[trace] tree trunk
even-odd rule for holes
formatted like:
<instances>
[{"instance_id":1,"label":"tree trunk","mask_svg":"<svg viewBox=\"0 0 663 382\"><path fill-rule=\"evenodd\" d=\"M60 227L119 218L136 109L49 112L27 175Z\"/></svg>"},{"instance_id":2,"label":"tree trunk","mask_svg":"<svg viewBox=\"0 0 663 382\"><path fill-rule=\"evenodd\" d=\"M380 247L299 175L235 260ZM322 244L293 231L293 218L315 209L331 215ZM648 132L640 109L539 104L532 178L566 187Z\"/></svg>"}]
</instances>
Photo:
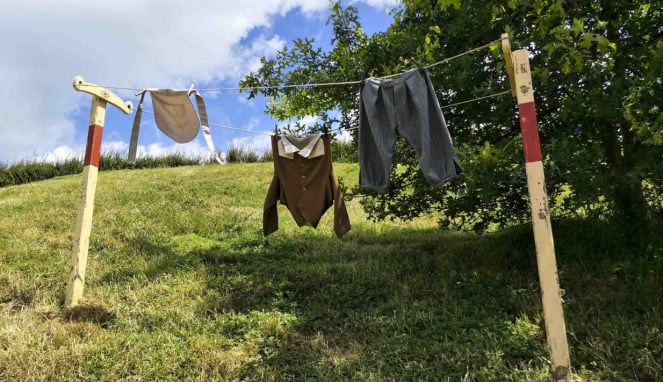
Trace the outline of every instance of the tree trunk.
<instances>
[{"instance_id":1,"label":"tree trunk","mask_svg":"<svg viewBox=\"0 0 663 382\"><path fill-rule=\"evenodd\" d=\"M606 90L607 104L612 106L606 110L606 152L607 160L611 167L610 175L613 182L613 187L615 206L618 214L629 222L625 227L633 233L640 232L643 228L651 228L652 224L650 210L644 195L642 185L643 180L640 175L633 173L638 160L639 144L636 140L634 132L630 130L629 124L624 116L622 102L628 93L627 78L628 57L623 54L622 43L618 29L619 21L619 12L613 0L603 0L601 4L601 14L602 20L608 21L607 38L618 45L615 54L614 70L615 74Z\"/></svg>"}]
</instances>

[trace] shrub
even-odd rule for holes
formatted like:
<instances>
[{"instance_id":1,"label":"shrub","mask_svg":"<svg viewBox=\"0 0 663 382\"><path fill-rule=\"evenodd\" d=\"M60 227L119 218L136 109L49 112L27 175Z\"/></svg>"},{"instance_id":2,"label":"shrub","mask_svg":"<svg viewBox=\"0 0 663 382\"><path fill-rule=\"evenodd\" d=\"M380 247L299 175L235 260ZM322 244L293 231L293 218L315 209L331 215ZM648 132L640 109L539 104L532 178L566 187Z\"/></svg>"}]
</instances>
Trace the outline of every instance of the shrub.
<instances>
[{"instance_id":1,"label":"shrub","mask_svg":"<svg viewBox=\"0 0 663 382\"><path fill-rule=\"evenodd\" d=\"M248 163L263 162L268 160L271 161L271 152L267 153L259 154L252 148L247 145L238 145L232 144L228 149L226 157L226 161L229 163Z\"/></svg>"},{"instance_id":2,"label":"shrub","mask_svg":"<svg viewBox=\"0 0 663 382\"><path fill-rule=\"evenodd\" d=\"M23 184L36 181L48 179L58 176L77 174L81 173L83 168L83 161L75 157L72 157L53 163L33 161L31 162L20 162L8 166L0 165L0 187ZM209 163L210 159L205 159L201 156L197 157L192 156L188 156L183 153L176 153L170 154L160 157L144 157L138 158L133 166L129 164L125 156L117 152L106 152L101 154L99 165L99 170L102 171L135 168L175 167L179 166L194 165L204 163Z\"/></svg>"},{"instance_id":3,"label":"shrub","mask_svg":"<svg viewBox=\"0 0 663 382\"><path fill-rule=\"evenodd\" d=\"M358 151L354 143L345 141L334 140L331 145L332 147L332 156L334 162L347 163L358 163Z\"/></svg>"}]
</instances>

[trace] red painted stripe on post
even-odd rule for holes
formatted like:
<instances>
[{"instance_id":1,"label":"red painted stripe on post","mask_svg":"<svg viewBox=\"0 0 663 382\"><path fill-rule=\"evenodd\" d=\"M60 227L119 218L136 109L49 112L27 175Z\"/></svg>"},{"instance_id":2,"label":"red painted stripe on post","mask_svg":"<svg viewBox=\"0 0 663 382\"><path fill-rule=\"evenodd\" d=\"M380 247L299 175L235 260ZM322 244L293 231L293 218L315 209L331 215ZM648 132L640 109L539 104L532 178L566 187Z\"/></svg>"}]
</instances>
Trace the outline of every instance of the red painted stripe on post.
<instances>
[{"instance_id":1,"label":"red painted stripe on post","mask_svg":"<svg viewBox=\"0 0 663 382\"><path fill-rule=\"evenodd\" d=\"M101 142L102 140L102 135L103 127L98 125L90 125L89 127L84 166L91 165L98 167L99 165Z\"/></svg>"},{"instance_id":2,"label":"red painted stripe on post","mask_svg":"<svg viewBox=\"0 0 663 382\"><path fill-rule=\"evenodd\" d=\"M525 159L526 162L532 162L541 161L542 157L536 117L535 105L534 102L523 103L518 105L519 111L521 132L522 134Z\"/></svg>"}]
</instances>

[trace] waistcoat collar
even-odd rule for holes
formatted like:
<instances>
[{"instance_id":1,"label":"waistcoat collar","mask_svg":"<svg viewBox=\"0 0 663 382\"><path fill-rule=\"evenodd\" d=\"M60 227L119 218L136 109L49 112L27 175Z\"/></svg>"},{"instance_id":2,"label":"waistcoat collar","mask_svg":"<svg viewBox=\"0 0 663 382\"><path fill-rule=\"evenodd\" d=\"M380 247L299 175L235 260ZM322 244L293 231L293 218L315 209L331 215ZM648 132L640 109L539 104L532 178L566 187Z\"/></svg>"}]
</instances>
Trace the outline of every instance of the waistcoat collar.
<instances>
[{"instance_id":1,"label":"waistcoat collar","mask_svg":"<svg viewBox=\"0 0 663 382\"><path fill-rule=\"evenodd\" d=\"M293 135L281 136L278 142L278 150L279 156L294 159L294 152L305 158L313 158L325 155L325 152L323 142L320 138L322 137L322 134L310 134L303 137L298 137Z\"/></svg>"}]
</instances>

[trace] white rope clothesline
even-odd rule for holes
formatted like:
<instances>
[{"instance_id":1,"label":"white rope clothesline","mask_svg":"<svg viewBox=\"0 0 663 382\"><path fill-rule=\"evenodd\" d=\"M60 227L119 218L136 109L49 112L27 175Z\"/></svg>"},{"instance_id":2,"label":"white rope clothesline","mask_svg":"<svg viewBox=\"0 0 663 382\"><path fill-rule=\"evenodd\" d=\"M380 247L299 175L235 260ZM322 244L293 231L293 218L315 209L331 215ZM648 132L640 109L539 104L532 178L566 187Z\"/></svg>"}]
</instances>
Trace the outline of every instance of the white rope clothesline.
<instances>
[{"instance_id":1,"label":"white rope clothesline","mask_svg":"<svg viewBox=\"0 0 663 382\"><path fill-rule=\"evenodd\" d=\"M363 81L344 81L342 82L316 83L306 84L277 85L271 86L243 87L210 88L204 89L198 89L199 91L204 92L217 92L226 91L249 90L259 90L276 89L299 88L324 87L340 86L351 85L358 85Z\"/></svg>"},{"instance_id":2,"label":"white rope clothesline","mask_svg":"<svg viewBox=\"0 0 663 382\"><path fill-rule=\"evenodd\" d=\"M479 101L491 98L498 97L503 95L510 94L511 93L510 89L505 91L501 92L468 100L455 103L439 107L441 108L439 109L446 109L465 104Z\"/></svg>"},{"instance_id":3,"label":"white rope clothesline","mask_svg":"<svg viewBox=\"0 0 663 382\"><path fill-rule=\"evenodd\" d=\"M428 65L421 66L421 68L426 69L443 64L445 64L453 60L464 56L472 53L479 50L487 48L497 43L502 41L502 38L497 40L493 41L483 45L466 51L454 56L445 59ZM398 73L394 74L380 77L377 77L381 79L388 78L392 78L400 75L403 73Z\"/></svg>"},{"instance_id":4,"label":"white rope clothesline","mask_svg":"<svg viewBox=\"0 0 663 382\"><path fill-rule=\"evenodd\" d=\"M250 133L263 135L270 136L274 135L275 134L245 129L235 127L227 125L214 123L208 123L212 126L224 128L228 129L241 131Z\"/></svg>"},{"instance_id":5,"label":"white rope clothesline","mask_svg":"<svg viewBox=\"0 0 663 382\"><path fill-rule=\"evenodd\" d=\"M439 107L441 109L445 109L469 103L476 102L483 100L501 96L512 93L509 89L501 92L476 98L455 103ZM209 125L212 126L251 133L269 136L273 136L275 134L245 129L223 124L213 123L210 122ZM328 131L331 133L338 132L342 130L348 131L357 129L359 127L354 127L345 129L341 127ZM144 113L154 114L154 112L149 110L143 110Z\"/></svg>"},{"instance_id":6,"label":"white rope clothesline","mask_svg":"<svg viewBox=\"0 0 663 382\"><path fill-rule=\"evenodd\" d=\"M334 86L339 86L356 85L360 84L364 80L357 80L355 81L329 82L325 83L295 84L285 84L269 86L241 87L200 88L195 90L199 92L217 92L226 91L259 90L276 89L299 88L329 87ZM436 66L447 63L453 60L483 49L487 48L501 41L501 38L478 47L473 48L459 54L431 64L420 67L426 69ZM162 90L157 88L140 88L97 85L90 84L89 86L101 87L118 90L127 90L139 92L154 90ZM383 79L392 78L400 75L404 72L388 75L376 78ZM169 89L177 91L189 91L193 89Z\"/></svg>"},{"instance_id":7,"label":"white rope clothesline","mask_svg":"<svg viewBox=\"0 0 663 382\"><path fill-rule=\"evenodd\" d=\"M224 128L228 129L241 131L245 132L270 136L274 135L274 134L251 130L236 127L228 125L223 124L213 123L210 122L209 125L212 126ZM143 110L143 112L151 114L156 114L152 111L148 110Z\"/></svg>"}]
</instances>

